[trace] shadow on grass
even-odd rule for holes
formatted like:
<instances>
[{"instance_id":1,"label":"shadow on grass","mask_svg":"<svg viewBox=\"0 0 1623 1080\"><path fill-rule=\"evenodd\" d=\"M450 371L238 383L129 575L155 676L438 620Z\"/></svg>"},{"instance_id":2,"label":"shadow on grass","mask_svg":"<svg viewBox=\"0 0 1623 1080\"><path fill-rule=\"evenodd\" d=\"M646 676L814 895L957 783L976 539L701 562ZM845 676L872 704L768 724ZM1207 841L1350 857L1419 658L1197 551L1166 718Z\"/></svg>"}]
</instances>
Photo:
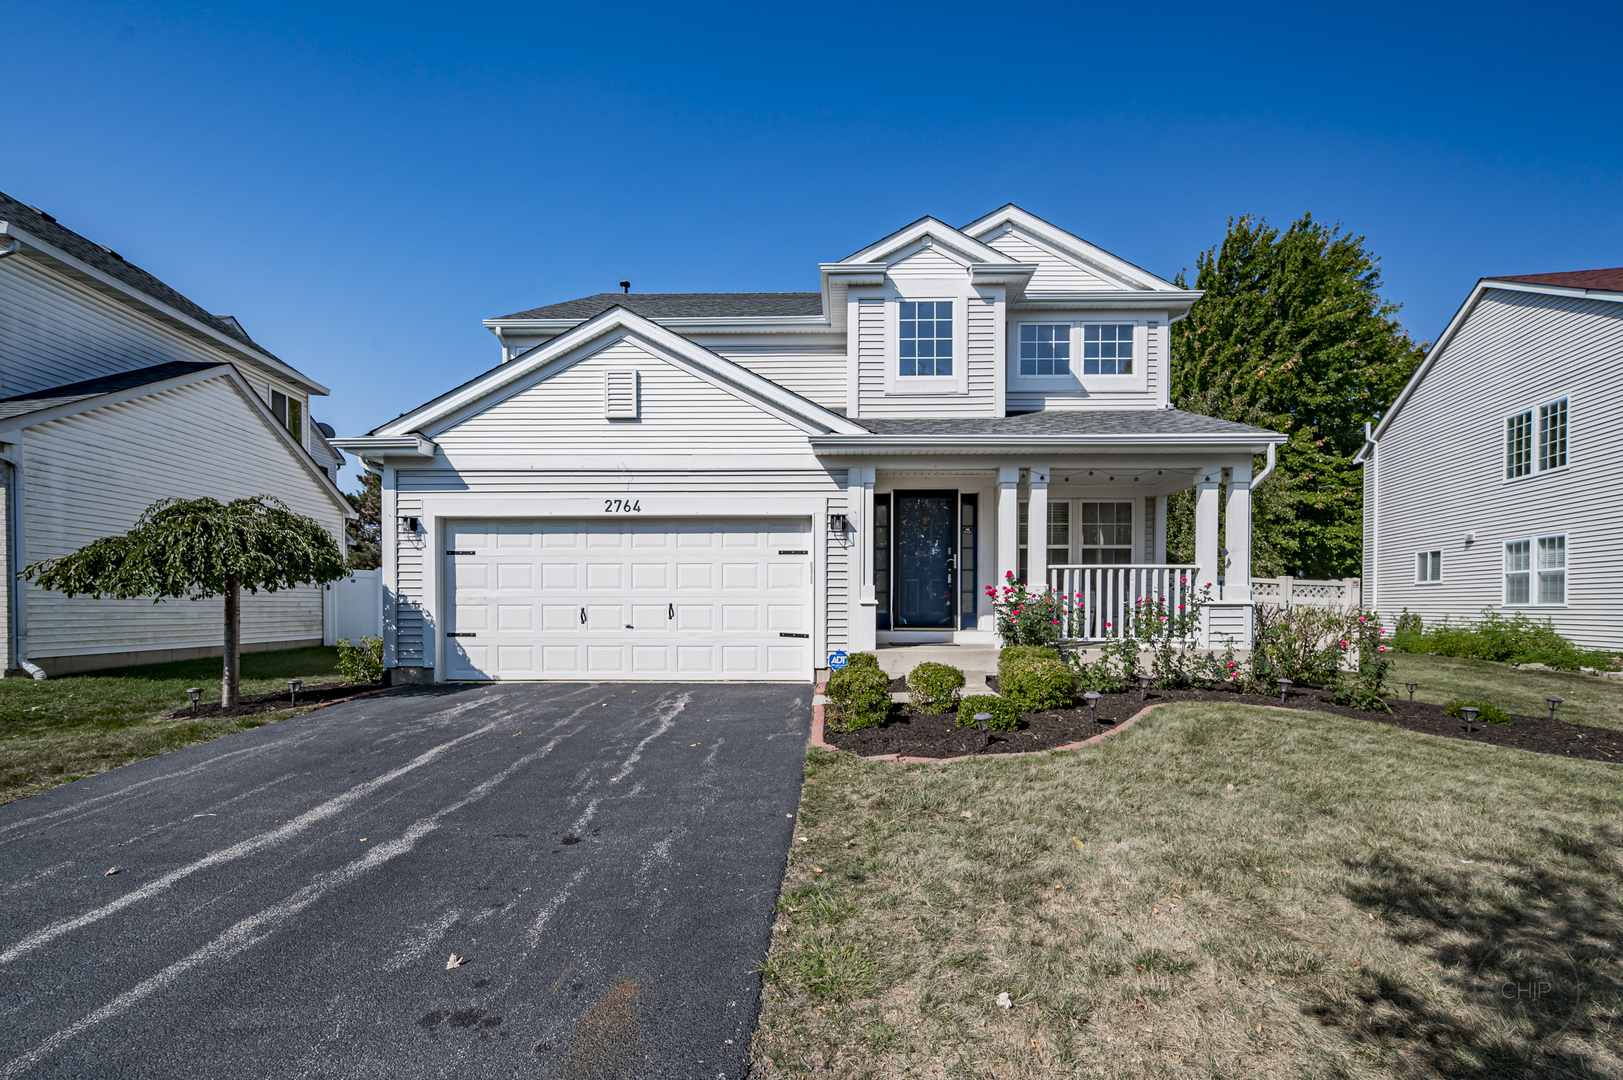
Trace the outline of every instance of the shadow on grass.
<instances>
[{"instance_id":1,"label":"shadow on grass","mask_svg":"<svg viewBox=\"0 0 1623 1080\"><path fill-rule=\"evenodd\" d=\"M1491 859L1457 867L1414 864L1387 852L1346 864L1355 879L1345 892L1354 903L1389 926L1389 938L1433 959L1441 982L1454 991L1434 996L1388 972L1365 971L1345 995L1330 995L1307 1012L1375 1048L1408 1053L1403 1065L1443 1077L1612 1076L1615 1062L1596 1051L1615 1042L1623 1022L1623 970L1619 966L1623 925L1615 898L1620 880L1614 854L1623 838L1615 827L1601 824L1586 836L1539 829L1540 847L1555 856L1540 866Z\"/></svg>"},{"instance_id":2,"label":"shadow on grass","mask_svg":"<svg viewBox=\"0 0 1623 1080\"><path fill-rule=\"evenodd\" d=\"M319 677L327 672L337 676L337 651L334 647L312 647L241 654L241 678L247 680ZM60 680L112 678L158 682L177 681L217 682L221 679L222 661L221 657L213 657L127 667L94 670L59 676Z\"/></svg>"}]
</instances>

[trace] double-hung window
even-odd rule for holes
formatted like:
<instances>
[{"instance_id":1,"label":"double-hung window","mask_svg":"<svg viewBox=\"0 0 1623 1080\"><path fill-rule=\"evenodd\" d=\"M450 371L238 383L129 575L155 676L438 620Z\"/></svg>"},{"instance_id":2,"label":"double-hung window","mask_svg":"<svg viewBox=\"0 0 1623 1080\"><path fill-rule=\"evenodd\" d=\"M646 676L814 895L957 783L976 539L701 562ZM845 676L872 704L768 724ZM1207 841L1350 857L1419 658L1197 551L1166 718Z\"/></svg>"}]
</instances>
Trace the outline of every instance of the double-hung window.
<instances>
[{"instance_id":1,"label":"double-hung window","mask_svg":"<svg viewBox=\"0 0 1623 1080\"><path fill-rule=\"evenodd\" d=\"M1065 376L1070 374L1072 324L1022 324L1019 328L1019 374L1024 377Z\"/></svg>"},{"instance_id":2,"label":"double-hung window","mask_svg":"<svg viewBox=\"0 0 1623 1080\"><path fill-rule=\"evenodd\" d=\"M1083 324L1082 329L1082 375L1129 375L1133 374L1134 324L1108 324Z\"/></svg>"},{"instance_id":3,"label":"double-hung window","mask_svg":"<svg viewBox=\"0 0 1623 1080\"><path fill-rule=\"evenodd\" d=\"M1539 407L1539 442L1538 465L1540 471L1563 467L1567 464L1567 424L1568 402L1563 398Z\"/></svg>"},{"instance_id":4,"label":"double-hung window","mask_svg":"<svg viewBox=\"0 0 1623 1080\"><path fill-rule=\"evenodd\" d=\"M1506 542L1504 550L1504 603L1508 606L1543 605L1564 605L1566 601L1566 535L1554 535L1533 539Z\"/></svg>"},{"instance_id":5,"label":"double-hung window","mask_svg":"<svg viewBox=\"0 0 1623 1080\"><path fill-rule=\"evenodd\" d=\"M904 377L952 376L953 372L953 301L900 301L899 374Z\"/></svg>"},{"instance_id":6,"label":"double-hung window","mask_svg":"<svg viewBox=\"0 0 1623 1080\"><path fill-rule=\"evenodd\" d=\"M1442 554L1441 550L1417 552L1416 567L1416 579L1417 583L1436 582L1442 581Z\"/></svg>"},{"instance_id":7,"label":"double-hung window","mask_svg":"<svg viewBox=\"0 0 1623 1080\"><path fill-rule=\"evenodd\" d=\"M1513 479L1527 475L1532 471L1532 412L1528 410L1513 415L1506 420L1505 451L1505 479Z\"/></svg>"}]
</instances>

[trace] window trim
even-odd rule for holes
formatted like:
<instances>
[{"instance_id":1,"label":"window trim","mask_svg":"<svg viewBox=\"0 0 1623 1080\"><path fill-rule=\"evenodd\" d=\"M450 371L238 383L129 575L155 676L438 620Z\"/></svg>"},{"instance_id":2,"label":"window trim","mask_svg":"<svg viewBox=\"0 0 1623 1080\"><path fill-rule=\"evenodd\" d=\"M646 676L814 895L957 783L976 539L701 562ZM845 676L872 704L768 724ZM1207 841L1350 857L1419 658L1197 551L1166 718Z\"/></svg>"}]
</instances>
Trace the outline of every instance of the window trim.
<instances>
[{"instance_id":1,"label":"window trim","mask_svg":"<svg viewBox=\"0 0 1623 1080\"><path fill-rule=\"evenodd\" d=\"M1520 405L1502 414L1499 420L1498 449L1499 475L1501 484L1513 484L1525 482L1539 476L1564 472L1571 468L1573 447L1572 434L1573 394L1560 393L1552 396L1544 397L1529 405ZM1543 453L1539 410L1566 401L1566 459L1563 464L1546 468L1542 466ZM1508 425L1513 418L1523 415L1529 416L1529 459L1527 472L1514 477L1508 475Z\"/></svg>"},{"instance_id":2,"label":"window trim","mask_svg":"<svg viewBox=\"0 0 1623 1080\"><path fill-rule=\"evenodd\" d=\"M920 281L906 289L892 288L885 297L885 366L885 391L887 396L928 396L963 395L968 393L967 317L969 303L980 298L967 295L958 283ZM900 374L900 306L902 302L943 302L953 303L953 374L946 376L904 376Z\"/></svg>"},{"instance_id":3,"label":"window trim","mask_svg":"<svg viewBox=\"0 0 1623 1080\"><path fill-rule=\"evenodd\" d=\"M1533 608L1550 609L1561 609L1569 606L1570 578L1570 533L1566 531L1544 534L1527 534L1508 538L1501 543L1501 607L1515 609ZM1561 539L1563 557L1560 571L1563 576L1562 601L1547 603L1539 600L1539 574L1552 571L1541 570L1538 564L1539 544L1545 540ZM1510 571L1505 567L1506 553L1509 545L1527 542L1529 563L1527 571ZM1508 578L1511 573L1528 574L1528 600L1524 603L1514 603L1509 600Z\"/></svg>"},{"instance_id":4,"label":"window trim","mask_svg":"<svg viewBox=\"0 0 1623 1080\"><path fill-rule=\"evenodd\" d=\"M1442 549L1434 549L1416 551L1415 576L1415 584L1426 585L1441 584L1444 580ZM1437 572L1436 576L1422 576L1421 560L1430 560L1434 555Z\"/></svg>"}]
</instances>

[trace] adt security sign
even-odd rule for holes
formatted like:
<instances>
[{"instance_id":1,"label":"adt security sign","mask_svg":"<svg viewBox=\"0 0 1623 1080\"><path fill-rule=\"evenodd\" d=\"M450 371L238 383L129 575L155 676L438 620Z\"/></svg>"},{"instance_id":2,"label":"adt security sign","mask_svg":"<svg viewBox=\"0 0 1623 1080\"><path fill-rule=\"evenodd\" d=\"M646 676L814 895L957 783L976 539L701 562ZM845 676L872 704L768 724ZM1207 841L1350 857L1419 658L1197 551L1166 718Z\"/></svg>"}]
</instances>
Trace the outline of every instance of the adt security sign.
<instances>
[{"instance_id":1,"label":"adt security sign","mask_svg":"<svg viewBox=\"0 0 1623 1080\"><path fill-rule=\"evenodd\" d=\"M841 650L830 654L828 658L828 665L831 669L836 670L842 669L847 666L848 655L845 651Z\"/></svg>"}]
</instances>

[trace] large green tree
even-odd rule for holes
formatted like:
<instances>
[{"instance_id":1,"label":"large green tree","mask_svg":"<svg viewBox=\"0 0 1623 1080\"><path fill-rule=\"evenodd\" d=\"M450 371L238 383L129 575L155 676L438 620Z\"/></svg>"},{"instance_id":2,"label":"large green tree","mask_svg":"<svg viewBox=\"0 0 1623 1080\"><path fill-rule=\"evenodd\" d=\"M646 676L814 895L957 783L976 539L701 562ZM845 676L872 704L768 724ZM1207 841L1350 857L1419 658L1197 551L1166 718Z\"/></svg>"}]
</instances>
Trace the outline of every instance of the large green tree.
<instances>
[{"instance_id":1,"label":"large green tree","mask_svg":"<svg viewBox=\"0 0 1623 1080\"><path fill-rule=\"evenodd\" d=\"M1172 327L1172 398L1176 408L1279 430L1290 438L1279 450L1277 471L1256 494L1253 509L1253 573L1264 576L1299 573L1316 579L1358 576L1362 560L1362 476L1353 459L1361 447L1366 422L1377 421L1422 359L1425 347L1412 341L1397 320L1399 306L1382 298L1378 260L1365 247L1365 238L1318 222L1308 213L1281 232L1255 216L1231 219L1223 243L1199 255L1193 287L1204 292L1186 318ZM1185 492L1169 502L1168 556L1192 560L1193 496Z\"/></svg>"},{"instance_id":2,"label":"large green tree","mask_svg":"<svg viewBox=\"0 0 1623 1080\"><path fill-rule=\"evenodd\" d=\"M375 472L363 471L360 477L363 488L358 492L344 494L359 516L349 521L346 526L350 547L349 563L352 569L361 570L378 569L381 565L381 475Z\"/></svg>"},{"instance_id":3,"label":"large green tree","mask_svg":"<svg viewBox=\"0 0 1623 1080\"><path fill-rule=\"evenodd\" d=\"M159 500L147 509L128 533L100 538L68 555L30 564L18 576L70 596L167 599L224 597L224 650L221 704L237 705L240 676L240 590L273 592L300 584L324 584L345 575L344 556L333 536L314 519L293 512L276 498L262 495L222 503L212 498Z\"/></svg>"}]
</instances>

